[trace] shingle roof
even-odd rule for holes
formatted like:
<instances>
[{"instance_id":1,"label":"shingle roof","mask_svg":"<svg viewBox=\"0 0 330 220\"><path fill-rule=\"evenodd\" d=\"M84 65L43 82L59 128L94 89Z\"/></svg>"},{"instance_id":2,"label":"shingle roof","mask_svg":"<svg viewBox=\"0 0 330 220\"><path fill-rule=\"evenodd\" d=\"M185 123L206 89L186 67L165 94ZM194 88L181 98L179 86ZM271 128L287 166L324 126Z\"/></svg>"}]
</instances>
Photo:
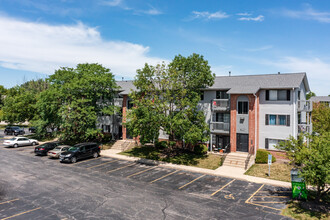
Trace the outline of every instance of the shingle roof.
<instances>
[{"instance_id":1,"label":"shingle roof","mask_svg":"<svg viewBox=\"0 0 330 220\"><path fill-rule=\"evenodd\" d=\"M330 96L314 96L309 99L313 102L330 102Z\"/></svg>"},{"instance_id":2,"label":"shingle roof","mask_svg":"<svg viewBox=\"0 0 330 220\"><path fill-rule=\"evenodd\" d=\"M130 81L116 81L117 85L120 86L120 93L118 94L124 95L128 95L131 91L132 90L136 90L136 88L133 84L133 80L128 80Z\"/></svg>"},{"instance_id":3,"label":"shingle roof","mask_svg":"<svg viewBox=\"0 0 330 220\"><path fill-rule=\"evenodd\" d=\"M229 90L228 93L231 94L251 94L255 93L261 89L286 89L299 88L302 82L305 84L306 92L310 91L306 75L306 73L289 73L284 74L274 74L252 75L228 76L216 76L213 86L203 89L204 90ZM117 81L116 83L121 87L120 94L129 94L131 90L137 90L133 83L132 79L131 81Z\"/></svg>"},{"instance_id":4,"label":"shingle roof","mask_svg":"<svg viewBox=\"0 0 330 220\"><path fill-rule=\"evenodd\" d=\"M254 75L228 76L218 76L215 78L215 82L213 86L206 88L206 90L221 89L229 89L228 94L249 94L257 92L260 89L280 89L299 88L304 79L304 81L307 91L309 91L309 88L307 80L306 73L292 73L290 74L276 74Z\"/></svg>"}]
</instances>

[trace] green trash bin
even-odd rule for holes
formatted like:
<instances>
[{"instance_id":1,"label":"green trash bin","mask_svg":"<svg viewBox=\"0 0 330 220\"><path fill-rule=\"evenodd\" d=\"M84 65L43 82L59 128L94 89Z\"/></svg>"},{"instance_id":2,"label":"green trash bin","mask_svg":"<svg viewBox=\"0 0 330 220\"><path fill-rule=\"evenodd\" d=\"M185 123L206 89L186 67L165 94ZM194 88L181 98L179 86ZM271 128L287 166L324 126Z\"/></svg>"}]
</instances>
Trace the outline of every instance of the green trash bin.
<instances>
[{"instance_id":1,"label":"green trash bin","mask_svg":"<svg viewBox=\"0 0 330 220\"><path fill-rule=\"evenodd\" d=\"M297 169L293 169L291 170L291 174L292 192L292 198L295 199L303 199L307 200L307 192L306 185L303 179L304 178L301 178L299 174L299 170Z\"/></svg>"}]
</instances>

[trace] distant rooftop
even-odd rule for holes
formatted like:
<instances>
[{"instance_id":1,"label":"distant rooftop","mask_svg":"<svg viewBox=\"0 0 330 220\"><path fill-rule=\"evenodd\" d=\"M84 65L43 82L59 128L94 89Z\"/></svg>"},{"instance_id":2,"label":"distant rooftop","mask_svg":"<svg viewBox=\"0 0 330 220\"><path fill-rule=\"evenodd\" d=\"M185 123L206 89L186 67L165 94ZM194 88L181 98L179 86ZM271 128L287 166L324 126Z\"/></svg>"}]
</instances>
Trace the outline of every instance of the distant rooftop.
<instances>
[{"instance_id":1,"label":"distant rooftop","mask_svg":"<svg viewBox=\"0 0 330 220\"><path fill-rule=\"evenodd\" d=\"M309 99L313 102L330 102L330 96L314 96Z\"/></svg>"}]
</instances>

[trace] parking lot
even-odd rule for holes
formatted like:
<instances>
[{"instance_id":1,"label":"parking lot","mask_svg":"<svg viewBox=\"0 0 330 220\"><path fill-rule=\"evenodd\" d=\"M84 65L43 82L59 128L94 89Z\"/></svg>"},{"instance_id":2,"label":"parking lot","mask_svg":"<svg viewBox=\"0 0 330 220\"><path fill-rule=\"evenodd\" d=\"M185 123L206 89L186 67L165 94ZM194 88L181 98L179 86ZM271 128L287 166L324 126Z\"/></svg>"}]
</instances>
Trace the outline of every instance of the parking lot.
<instances>
[{"instance_id":1,"label":"parking lot","mask_svg":"<svg viewBox=\"0 0 330 220\"><path fill-rule=\"evenodd\" d=\"M94 159L88 159L80 161L74 164L63 164L54 159L49 159L46 157L34 156L33 147L28 146L15 149L2 147L1 152L2 156L6 151L27 158L35 165L50 166L63 171L63 170L83 174L83 178L98 179L102 178L114 180L125 185L143 186L144 190L171 192L172 195L191 198L204 201L210 207L215 205L219 210L224 211L225 206L229 215L243 215L247 211L253 216L257 216L272 215L271 219L278 219L284 217L279 215L281 211L290 199L290 189L271 186L222 177L171 169L132 162L106 157L101 157ZM48 213L48 209L41 206L31 204L18 197L11 197L7 195L7 199L2 199L0 203L0 219L18 218L29 219L31 215L36 220L41 216L45 219L52 219L67 218L71 216L70 214L60 218L58 214ZM71 183L78 184L77 180L72 180ZM199 207L203 210L203 205ZM254 215L250 212L255 211Z\"/></svg>"}]
</instances>

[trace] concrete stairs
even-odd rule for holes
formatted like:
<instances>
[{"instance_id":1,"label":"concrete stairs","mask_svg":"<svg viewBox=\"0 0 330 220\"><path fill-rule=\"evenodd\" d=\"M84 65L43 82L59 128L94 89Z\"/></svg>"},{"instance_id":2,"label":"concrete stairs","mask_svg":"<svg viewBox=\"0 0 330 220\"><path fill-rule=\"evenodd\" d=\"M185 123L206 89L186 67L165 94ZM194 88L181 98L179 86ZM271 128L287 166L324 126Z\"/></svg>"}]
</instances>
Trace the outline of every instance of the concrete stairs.
<instances>
[{"instance_id":1,"label":"concrete stairs","mask_svg":"<svg viewBox=\"0 0 330 220\"><path fill-rule=\"evenodd\" d=\"M112 145L111 149L120 151L120 152L128 150L134 147L135 145L135 141L130 139L126 139L128 140L118 140L113 144L115 145Z\"/></svg>"},{"instance_id":2,"label":"concrete stairs","mask_svg":"<svg viewBox=\"0 0 330 220\"><path fill-rule=\"evenodd\" d=\"M246 170L251 167L254 163L254 156L247 153L241 152L232 152L228 154L227 154L224 161L223 166L228 166L242 168L245 170Z\"/></svg>"}]
</instances>

